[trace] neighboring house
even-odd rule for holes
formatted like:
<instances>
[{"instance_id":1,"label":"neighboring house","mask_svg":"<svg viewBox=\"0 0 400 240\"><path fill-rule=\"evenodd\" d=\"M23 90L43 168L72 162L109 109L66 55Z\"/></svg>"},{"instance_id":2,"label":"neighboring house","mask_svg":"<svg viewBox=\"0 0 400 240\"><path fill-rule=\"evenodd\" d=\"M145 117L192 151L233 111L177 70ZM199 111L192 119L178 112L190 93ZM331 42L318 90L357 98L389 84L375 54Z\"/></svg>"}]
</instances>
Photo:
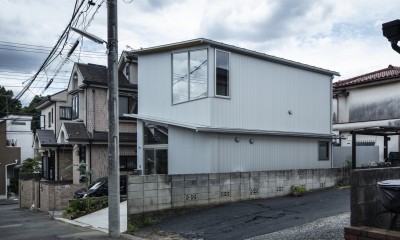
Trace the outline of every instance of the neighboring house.
<instances>
[{"instance_id":1,"label":"neighboring house","mask_svg":"<svg viewBox=\"0 0 400 240\"><path fill-rule=\"evenodd\" d=\"M73 148L72 153L72 164L76 166L81 162L85 162L89 169L93 170L92 177L94 180L108 175L108 110L108 104L107 67L93 64L86 64L76 63L73 68L67 91L68 96L71 98L71 120L62 122L57 138L57 144L71 144ZM120 140L119 156L121 174L131 174L136 167L136 120L128 117L124 117L123 114L131 114L136 112L137 106L137 85L129 81L122 72L119 72L119 90ZM74 184L79 181L79 175L78 171L73 171Z\"/></svg>"},{"instance_id":2,"label":"neighboring house","mask_svg":"<svg viewBox=\"0 0 400 240\"><path fill-rule=\"evenodd\" d=\"M21 147L21 157L22 163L26 158L31 158L35 155L32 148L33 134L31 128L32 116L24 115L7 115L9 116L2 118L7 120L7 136L8 146L14 146Z\"/></svg>"},{"instance_id":3,"label":"neighboring house","mask_svg":"<svg viewBox=\"0 0 400 240\"><path fill-rule=\"evenodd\" d=\"M0 119L0 196L7 194L7 188L10 184L10 179L13 178L18 177L18 170L17 166L21 164L25 159L33 157L32 143L33 137L31 126L32 116L14 115L10 115Z\"/></svg>"},{"instance_id":4,"label":"neighboring house","mask_svg":"<svg viewBox=\"0 0 400 240\"><path fill-rule=\"evenodd\" d=\"M400 126L400 98L398 89L400 89L400 68L390 65L386 68L344 80L333 83L333 96L334 100L333 105L333 130L341 137L337 141L337 145L342 146L352 146L352 138L350 132L354 130L373 127ZM357 145L364 145L379 146L379 161L383 161L389 156L384 156L384 138L379 136L373 136L359 135L357 138ZM391 136L388 142L388 152L399 152L399 136Z\"/></svg>"},{"instance_id":5,"label":"neighboring house","mask_svg":"<svg viewBox=\"0 0 400 240\"><path fill-rule=\"evenodd\" d=\"M42 161L42 170L43 178L49 180L72 180L72 144L61 144L57 143L57 137L61 128L62 122L72 119L71 112L71 97L67 93L66 89L45 98L38 104L37 109L41 110L41 123L40 125L41 129L36 130L34 145L35 155L40 157Z\"/></svg>"},{"instance_id":6,"label":"neighboring house","mask_svg":"<svg viewBox=\"0 0 400 240\"><path fill-rule=\"evenodd\" d=\"M206 39L196 39L188 41L138 50L132 52L137 58L138 70L139 102L138 113L129 116L137 118L137 166L144 175L153 174L173 174L218 173L302 169L330 168L332 163L331 153L332 125L332 79L340 74L336 72L264 54Z\"/></svg>"}]
</instances>

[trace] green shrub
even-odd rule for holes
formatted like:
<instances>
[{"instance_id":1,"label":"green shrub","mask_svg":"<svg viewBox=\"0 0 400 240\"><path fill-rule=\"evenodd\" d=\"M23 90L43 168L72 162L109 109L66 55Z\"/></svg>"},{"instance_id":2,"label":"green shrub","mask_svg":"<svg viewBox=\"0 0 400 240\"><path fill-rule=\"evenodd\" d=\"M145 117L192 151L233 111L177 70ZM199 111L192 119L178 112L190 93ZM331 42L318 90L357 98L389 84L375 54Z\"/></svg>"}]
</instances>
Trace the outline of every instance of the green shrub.
<instances>
[{"instance_id":1,"label":"green shrub","mask_svg":"<svg viewBox=\"0 0 400 240\"><path fill-rule=\"evenodd\" d=\"M86 198L74 199L70 200L67 208L64 213L64 215L70 215L72 219L80 217L99 210L108 207L108 197L106 196L104 197L90 197Z\"/></svg>"},{"instance_id":2,"label":"green shrub","mask_svg":"<svg viewBox=\"0 0 400 240\"><path fill-rule=\"evenodd\" d=\"M291 191L294 192L304 193L308 191L307 190L305 186L298 186L294 185L292 186L291 187Z\"/></svg>"}]
</instances>

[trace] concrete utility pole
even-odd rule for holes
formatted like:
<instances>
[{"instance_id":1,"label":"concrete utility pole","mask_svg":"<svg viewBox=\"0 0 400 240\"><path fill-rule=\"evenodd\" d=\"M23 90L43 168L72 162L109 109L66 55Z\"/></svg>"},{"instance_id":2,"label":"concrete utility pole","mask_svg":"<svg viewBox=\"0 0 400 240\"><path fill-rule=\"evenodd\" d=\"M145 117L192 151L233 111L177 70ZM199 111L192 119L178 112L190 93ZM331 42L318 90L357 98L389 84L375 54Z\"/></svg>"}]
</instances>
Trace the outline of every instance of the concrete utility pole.
<instances>
[{"instance_id":1,"label":"concrete utility pole","mask_svg":"<svg viewBox=\"0 0 400 240\"><path fill-rule=\"evenodd\" d=\"M108 40L108 90L109 94L108 98L109 122L108 145L108 187L109 225L109 237L120 237L120 191L119 156L119 109L118 80L118 38L117 9L117 0L107 0L107 6L108 24L107 22Z\"/></svg>"}]
</instances>

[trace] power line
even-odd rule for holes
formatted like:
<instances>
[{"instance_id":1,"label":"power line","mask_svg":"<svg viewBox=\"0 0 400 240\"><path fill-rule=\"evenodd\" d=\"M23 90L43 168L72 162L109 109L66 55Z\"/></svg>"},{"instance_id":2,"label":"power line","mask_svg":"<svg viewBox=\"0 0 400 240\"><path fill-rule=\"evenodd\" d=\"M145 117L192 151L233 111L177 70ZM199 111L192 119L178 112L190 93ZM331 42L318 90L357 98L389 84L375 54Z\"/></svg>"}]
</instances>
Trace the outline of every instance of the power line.
<instances>
[{"instance_id":1,"label":"power line","mask_svg":"<svg viewBox=\"0 0 400 240\"><path fill-rule=\"evenodd\" d=\"M51 51L50 54L43 63L37 72L32 78L29 82L18 94L15 98L16 99L20 99L22 96L27 90L35 80L39 73L54 60L54 57L52 61L51 59L54 55L56 50L59 46L61 43L62 39L64 39L67 33L72 22L75 18L79 10L82 6L84 2L84 0L82 0L81 4L76 9L77 3L78 5L78 0L76 0L75 7L72 17L66 28L64 30L61 36Z\"/></svg>"}]
</instances>

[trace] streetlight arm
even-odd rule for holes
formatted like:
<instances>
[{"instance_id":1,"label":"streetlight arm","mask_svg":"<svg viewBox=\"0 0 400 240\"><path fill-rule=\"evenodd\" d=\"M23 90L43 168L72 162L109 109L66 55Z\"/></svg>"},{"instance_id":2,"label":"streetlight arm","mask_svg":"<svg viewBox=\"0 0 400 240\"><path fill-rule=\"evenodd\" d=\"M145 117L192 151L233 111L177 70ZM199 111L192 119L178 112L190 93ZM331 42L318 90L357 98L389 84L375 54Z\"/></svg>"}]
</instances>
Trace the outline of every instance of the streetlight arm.
<instances>
[{"instance_id":1,"label":"streetlight arm","mask_svg":"<svg viewBox=\"0 0 400 240\"><path fill-rule=\"evenodd\" d=\"M392 41L391 42L392 49L396 51L396 52L400 54L400 46L397 45L398 41L396 40Z\"/></svg>"},{"instance_id":2,"label":"streetlight arm","mask_svg":"<svg viewBox=\"0 0 400 240\"><path fill-rule=\"evenodd\" d=\"M70 27L70 29L87 38L97 43L101 44L106 43L106 44L108 43L104 40L94 35L82 30L72 27Z\"/></svg>"}]
</instances>

